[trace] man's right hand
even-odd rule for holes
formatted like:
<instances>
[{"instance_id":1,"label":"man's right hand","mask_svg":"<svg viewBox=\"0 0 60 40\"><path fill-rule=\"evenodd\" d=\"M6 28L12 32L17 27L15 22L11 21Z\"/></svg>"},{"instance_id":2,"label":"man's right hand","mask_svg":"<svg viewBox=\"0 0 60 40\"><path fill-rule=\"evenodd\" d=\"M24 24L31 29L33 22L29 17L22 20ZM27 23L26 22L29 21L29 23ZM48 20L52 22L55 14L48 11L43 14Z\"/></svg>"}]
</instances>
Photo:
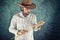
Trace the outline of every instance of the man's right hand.
<instances>
[{"instance_id":1,"label":"man's right hand","mask_svg":"<svg viewBox=\"0 0 60 40\"><path fill-rule=\"evenodd\" d=\"M23 35L27 32L29 31L25 30L21 30L19 31L18 31L17 35Z\"/></svg>"}]
</instances>

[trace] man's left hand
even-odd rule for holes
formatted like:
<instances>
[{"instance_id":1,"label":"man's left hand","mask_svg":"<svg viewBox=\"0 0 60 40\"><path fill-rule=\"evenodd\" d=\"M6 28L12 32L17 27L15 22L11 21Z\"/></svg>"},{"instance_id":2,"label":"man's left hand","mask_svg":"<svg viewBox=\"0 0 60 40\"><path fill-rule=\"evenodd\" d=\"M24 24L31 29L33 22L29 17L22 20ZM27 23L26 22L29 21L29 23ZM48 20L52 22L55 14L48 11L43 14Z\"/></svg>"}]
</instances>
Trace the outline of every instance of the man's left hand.
<instances>
[{"instance_id":1,"label":"man's left hand","mask_svg":"<svg viewBox=\"0 0 60 40\"><path fill-rule=\"evenodd\" d=\"M40 26L44 25L45 22L42 20L37 24L36 24L34 28L36 29L40 29Z\"/></svg>"}]
</instances>

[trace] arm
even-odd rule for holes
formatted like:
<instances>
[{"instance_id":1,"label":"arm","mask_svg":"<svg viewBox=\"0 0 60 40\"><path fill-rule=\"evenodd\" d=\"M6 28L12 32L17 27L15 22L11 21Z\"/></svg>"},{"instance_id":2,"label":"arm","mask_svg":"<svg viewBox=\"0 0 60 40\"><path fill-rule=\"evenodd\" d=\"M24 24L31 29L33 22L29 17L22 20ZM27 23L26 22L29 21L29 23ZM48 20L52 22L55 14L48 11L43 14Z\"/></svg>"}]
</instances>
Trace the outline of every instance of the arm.
<instances>
[{"instance_id":1,"label":"arm","mask_svg":"<svg viewBox=\"0 0 60 40\"><path fill-rule=\"evenodd\" d=\"M10 32L16 35L22 35L26 33L28 31L24 30L17 30L17 21L16 16L13 16L13 17L10 24L9 31Z\"/></svg>"},{"instance_id":2,"label":"arm","mask_svg":"<svg viewBox=\"0 0 60 40\"><path fill-rule=\"evenodd\" d=\"M33 27L34 31L38 31L40 28L41 27L36 24L38 24L37 21L36 15L34 15L33 20L33 25L34 23Z\"/></svg>"},{"instance_id":3,"label":"arm","mask_svg":"<svg viewBox=\"0 0 60 40\"><path fill-rule=\"evenodd\" d=\"M39 29L40 31L41 26L44 25L45 22L42 20L37 23L36 18L36 16L34 16L33 21L34 25L33 26L34 30L38 31Z\"/></svg>"},{"instance_id":4,"label":"arm","mask_svg":"<svg viewBox=\"0 0 60 40\"><path fill-rule=\"evenodd\" d=\"M17 30L16 26L17 27L16 21L16 17L14 15L13 17L10 24L9 31L10 32L16 35L17 35L18 30Z\"/></svg>"}]
</instances>

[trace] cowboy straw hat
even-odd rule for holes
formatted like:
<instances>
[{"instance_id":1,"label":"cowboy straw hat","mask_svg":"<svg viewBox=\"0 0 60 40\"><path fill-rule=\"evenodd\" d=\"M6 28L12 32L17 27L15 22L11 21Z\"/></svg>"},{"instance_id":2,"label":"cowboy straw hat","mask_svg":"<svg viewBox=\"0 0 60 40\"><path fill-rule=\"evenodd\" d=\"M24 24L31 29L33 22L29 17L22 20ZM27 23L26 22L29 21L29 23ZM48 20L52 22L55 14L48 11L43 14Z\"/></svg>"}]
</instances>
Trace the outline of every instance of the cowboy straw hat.
<instances>
[{"instance_id":1,"label":"cowboy straw hat","mask_svg":"<svg viewBox=\"0 0 60 40\"><path fill-rule=\"evenodd\" d=\"M33 2L32 4L32 0L22 0L22 2L17 5L22 6L23 6L27 8L32 9L36 8L36 6Z\"/></svg>"}]
</instances>

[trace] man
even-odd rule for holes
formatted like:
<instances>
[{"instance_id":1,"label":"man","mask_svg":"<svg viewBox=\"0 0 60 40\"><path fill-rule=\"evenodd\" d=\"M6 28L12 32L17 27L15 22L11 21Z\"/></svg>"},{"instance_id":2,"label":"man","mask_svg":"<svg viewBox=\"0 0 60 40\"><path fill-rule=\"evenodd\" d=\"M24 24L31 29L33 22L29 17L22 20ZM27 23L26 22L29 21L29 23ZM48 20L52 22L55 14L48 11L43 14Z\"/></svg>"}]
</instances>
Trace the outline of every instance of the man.
<instances>
[{"instance_id":1,"label":"man","mask_svg":"<svg viewBox=\"0 0 60 40\"><path fill-rule=\"evenodd\" d=\"M15 40L34 40L33 35L33 30L37 31L37 29L38 31L40 27L38 27L44 24L44 21L40 21L38 24L36 21L36 15L31 13L30 14L30 10L35 8L37 6L33 3L32 2L31 0L23 0L21 1L23 2L18 4L21 9L21 12L13 16L12 20L11 21L10 27L9 28L9 32L13 33L14 35L15 33Z\"/></svg>"}]
</instances>

